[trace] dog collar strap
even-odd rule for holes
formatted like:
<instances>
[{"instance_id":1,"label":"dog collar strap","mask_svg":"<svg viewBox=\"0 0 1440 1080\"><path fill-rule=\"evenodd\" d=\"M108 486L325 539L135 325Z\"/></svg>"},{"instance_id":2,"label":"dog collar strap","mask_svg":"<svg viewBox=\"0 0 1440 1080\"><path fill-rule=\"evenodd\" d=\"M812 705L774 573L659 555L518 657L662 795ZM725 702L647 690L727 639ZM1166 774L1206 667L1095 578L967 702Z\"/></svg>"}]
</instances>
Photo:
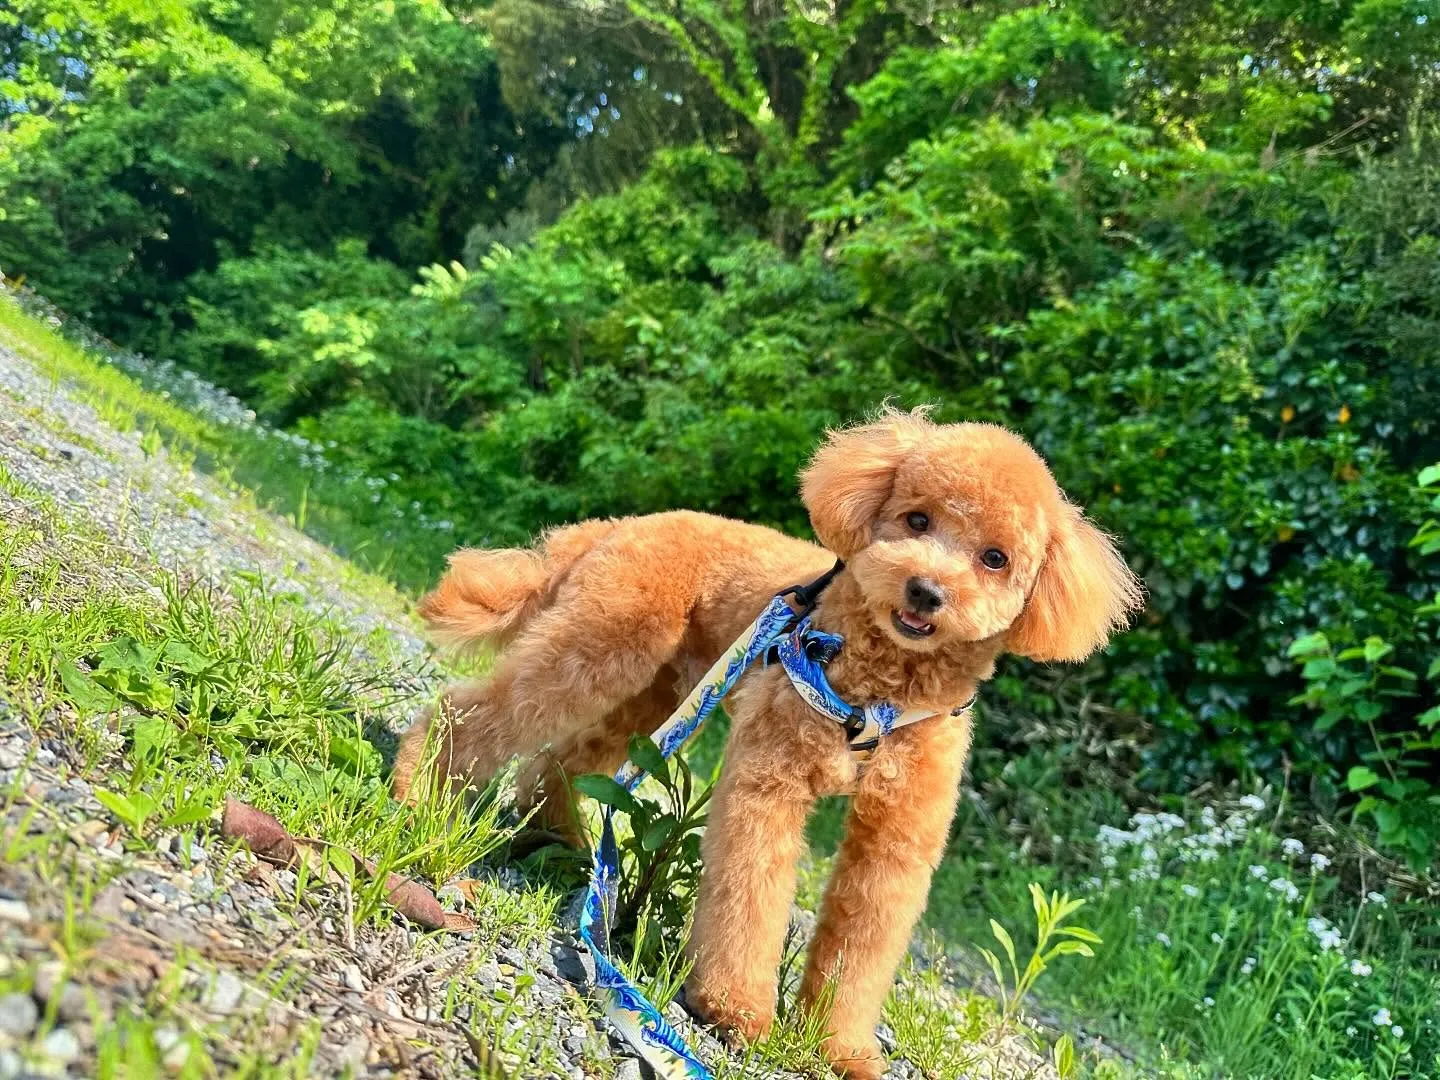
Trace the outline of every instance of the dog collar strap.
<instances>
[{"instance_id":1,"label":"dog collar strap","mask_svg":"<svg viewBox=\"0 0 1440 1080\"><path fill-rule=\"evenodd\" d=\"M845 728L852 751L872 750L880 738L898 729L942 714L933 709L901 709L892 702L884 701L857 707L847 702L834 690L825 674L825 665L838 654L844 643L843 637L813 628L807 615L797 623L793 631L779 641L774 650L776 657L800 697L816 711ZM973 703L973 699L954 711L953 715L963 714Z\"/></svg>"}]
</instances>

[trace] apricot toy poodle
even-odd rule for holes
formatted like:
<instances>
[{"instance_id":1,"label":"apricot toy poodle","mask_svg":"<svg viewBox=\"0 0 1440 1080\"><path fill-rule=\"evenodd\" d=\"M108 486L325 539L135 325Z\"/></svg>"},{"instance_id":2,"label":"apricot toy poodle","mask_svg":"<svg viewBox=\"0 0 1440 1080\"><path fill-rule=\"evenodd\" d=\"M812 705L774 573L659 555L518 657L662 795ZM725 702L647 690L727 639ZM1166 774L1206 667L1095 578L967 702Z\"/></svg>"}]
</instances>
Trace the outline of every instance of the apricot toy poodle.
<instances>
[{"instance_id":1,"label":"apricot toy poodle","mask_svg":"<svg viewBox=\"0 0 1440 1080\"><path fill-rule=\"evenodd\" d=\"M843 636L843 648L826 669L830 685L848 703L890 702L936 714L884 736L865 762L852 749L845 729L801 698L779 663L750 669L727 701L732 727L702 849L704 862L691 941L687 1004L733 1040L763 1036L776 1013L777 976L807 816L818 797L841 793L851 796L846 829L809 951L800 995L809 1006L828 1008L826 1054L837 1070L851 1077L877 1077L886 1069L874 1029L945 845L971 740L969 702L1006 652L1044 661L1082 661L1141 607L1142 589L1110 540L1069 503L1039 455L1018 436L991 424L934 424L922 412L885 411L874 422L831 432L801 475L802 498L822 547L750 524L684 511L582 524L549 532L535 550L461 550L420 609L439 641L504 646L488 679L447 691L429 758L424 750L433 713L422 717L403 738L394 770L397 796L408 796L421 763L437 757L442 776L482 786L516 755L526 762L520 787L552 829L572 828L567 777L618 770L632 733L651 733L780 589L821 576L840 557L845 565L821 596L811 621L818 629Z\"/></svg>"}]
</instances>

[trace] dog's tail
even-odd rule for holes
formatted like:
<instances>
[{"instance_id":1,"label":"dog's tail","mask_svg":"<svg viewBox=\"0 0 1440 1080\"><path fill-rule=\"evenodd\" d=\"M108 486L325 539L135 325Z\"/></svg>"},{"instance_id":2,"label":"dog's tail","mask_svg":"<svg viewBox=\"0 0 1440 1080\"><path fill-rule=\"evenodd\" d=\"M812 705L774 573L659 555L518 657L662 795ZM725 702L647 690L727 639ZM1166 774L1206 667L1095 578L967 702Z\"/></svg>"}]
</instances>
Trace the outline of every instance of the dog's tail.
<instances>
[{"instance_id":1,"label":"dog's tail","mask_svg":"<svg viewBox=\"0 0 1440 1080\"><path fill-rule=\"evenodd\" d=\"M449 568L435 589L421 600L418 609L438 644L455 647L483 644L503 645L543 607L552 586L566 570L614 530L614 521L592 521L547 532L537 549L461 549L449 556Z\"/></svg>"}]
</instances>

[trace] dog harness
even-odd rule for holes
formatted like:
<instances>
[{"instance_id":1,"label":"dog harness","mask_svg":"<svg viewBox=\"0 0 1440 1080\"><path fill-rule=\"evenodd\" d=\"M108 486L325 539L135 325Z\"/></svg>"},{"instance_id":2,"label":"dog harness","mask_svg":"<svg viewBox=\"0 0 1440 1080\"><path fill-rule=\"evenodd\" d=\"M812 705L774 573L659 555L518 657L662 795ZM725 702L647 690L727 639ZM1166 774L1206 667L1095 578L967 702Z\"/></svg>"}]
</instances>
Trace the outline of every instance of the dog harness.
<instances>
[{"instance_id":1,"label":"dog harness","mask_svg":"<svg viewBox=\"0 0 1440 1080\"><path fill-rule=\"evenodd\" d=\"M899 728L940 714L925 710L903 710L889 701L858 707L846 703L831 687L823 670L843 646L843 637L814 629L809 620L821 593L845 565L839 559L833 568L814 582L784 589L716 662L665 723L650 736L667 760L690 740L747 669L757 661L778 662L801 697L816 711L844 727L851 750L866 757L883 736ZM594 851L591 880L580 917L579 934L595 963L594 991L603 1012L621 1034L664 1080L710 1080L710 1073L667 1020L609 957L609 940L619 883L619 854L613 826L614 807L604 806L600 843ZM613 777L626 791L635 789L648 774L629 759ZM960 715L972 706L974 698L951 714ZM800 606L797 612L787 600L792 595Z\"/></svg>"}]
</instances>

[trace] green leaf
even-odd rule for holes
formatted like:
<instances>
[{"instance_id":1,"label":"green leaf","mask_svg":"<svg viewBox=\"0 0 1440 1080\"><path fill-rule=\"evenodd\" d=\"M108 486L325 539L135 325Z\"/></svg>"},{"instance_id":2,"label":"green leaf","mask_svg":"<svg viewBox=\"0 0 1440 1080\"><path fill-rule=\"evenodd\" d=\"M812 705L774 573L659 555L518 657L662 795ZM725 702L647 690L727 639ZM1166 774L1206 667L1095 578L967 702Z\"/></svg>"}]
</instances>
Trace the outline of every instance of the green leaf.
<instances>
[{"instance_id":1,"label":"green leaf","mask_svg":"<svg viewBox=\"0 0 1440 1080\"><path fill-rule=\"evenodd\" d=\"M57 670L62 684L76 708L85 715L114 711L119 705L119 700L90 676L68 661L60 661Z\"/></svg>"},{"instance_id":2,"label":"green leaf","mask_svg":"<svg viewBox=\"0 0 1440 1080\"><path fill-rule=\"evenodd\" d=\"M633 795L611 777L598 774L586 774L575 778L573 784L576 791L593 799L602 804L630 814L635 813L640 807Z\"/></svg>"},{"instance_id":3,"label":"green leaf","mask_svg":"<svg viewBox=\"0 0 1440 1080\"><path fill-rule=\"evenodd\" d=\"M647 736L637 734L630 737L629 744L630 760L646 772L663 783L669 780L668 765L658 746Z\"/></svg>"},{"instance_id":4,"label":"green leaf","mask_svg":"<svg viewBox=\"0 0 1440 1080\"><path fill-rule=\"evenodd\" d=\"M661 848L673 833L679 822L672 815L666 814L655 821L645 831L641 839L641 846L643 850L652 852Z\"/></svg>"},{"instance_id":5,"label":"green leaf","mask_svg":"<svg viewBox=\"0 0 1440 1080\"><path fill-rule=\"evenodd\" d=\"M1328 652L1330 646L1328 639L1323 632L1315 632L1310 634L1302 635L1292 643L1287 651L1287 655L1292 658Z\"/></svg>"},{"instance_id":6,"label":"green leaf","mask_svg":"<svg viewBox=\"0 0 1440 1080\"><path fill-rule=\"evenodd\" d=\"M215 661L198 653L187 644L177 641L166 642L161 654L161 663L188 674L195 675L202 674L213 666Z\"/></svg>"},{"instance_id":7,"label":"green leaf","mask_svg":"<svg viewBox=\"0 0 1440 1080\"><path fill-rule=\"evenodd\" d=\"M1421 470L1418 476L1417 480L1418 486L1425 487L1436 484L1440 484L1440 464L1433 464Z\"/></svg>"},{"instance_id":8,"label":"green leaf","mask_svg":"<svg viewBox=\"0 0 1440 1080\"><path fill-rule=\"evenodd\" d=\"M1351 791L1359 791L1377 784L1380 779L1379 775L1366 766L1353 766L1347 775L1347 788Z\"/></svg>"},{"instance_id":9,"label":"green leaf","mask_svg":"<svg viewBox=\"0 0 1440 1080\"><path fill-rule=\"evenodd\" d=\"M1052 1060L1056 1071L1062 1080L1070 1080L1076 1073L1075 1051L1073 1041L1068 1033L1061 1035L1052 1049Z\"/></svg>"},{"instance_id":10,"label":"green leaf","mask_svg":"<svg viewBox=\"0 0 1440 1080\"><path fill-rule=\"evenodd\" d=\"M1004 927L992 918L990 922L992 933L1003 949L1013 968L1018 968L1015 950L1012 939Z\"/></svg>"},{"instance_id":11,"label":"green leaf","mask_svg":"<svg viewBox=\"0 0 1440 1080\"><path fill-rule=\"evenodd\" d=\"M1087 957L1093 957L1094 953L1090 945L1080 941L1072 940L1062 940L1057 943L1047 952L1043 958L1045 962L1057 957L1067 955L1081 955Z\"/></svg>"}]
</instances>

